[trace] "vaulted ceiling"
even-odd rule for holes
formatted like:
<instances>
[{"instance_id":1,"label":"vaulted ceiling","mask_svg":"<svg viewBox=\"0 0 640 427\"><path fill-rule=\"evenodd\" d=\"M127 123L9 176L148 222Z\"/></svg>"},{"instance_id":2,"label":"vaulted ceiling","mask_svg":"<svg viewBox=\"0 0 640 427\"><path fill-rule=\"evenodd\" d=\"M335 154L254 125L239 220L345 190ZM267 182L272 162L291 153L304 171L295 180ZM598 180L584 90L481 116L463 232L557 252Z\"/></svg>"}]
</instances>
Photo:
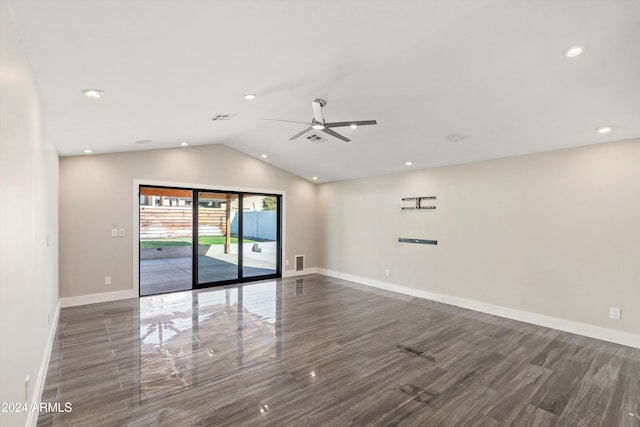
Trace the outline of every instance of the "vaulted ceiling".
<instances>
[{"instance_id":1,"label":"vaulted ceiling","mask_svg":"<svg viewBox=\"0 0 640 427\"><path fill-rule=\"evenodd\" d=\"M305 178L318 177L318 182L356 178L572 147L640 136L640 2L636 0L559 0L555 1L473 0L277 0L128 0L11 0L41 98L46 138L53 142L62 156L82 155L84 149L105 153L204 144L225 144ZM338 130L353 141L346 143L325 134L320 143L302 137L292 142L288 138L305 128L306 124L261 120L276 119L309 122L313 116L311 102L318 97L328 101L323 111L326 121L377 120L379 125ZM564 49L575 44L584 46L583 54L572 59L563 55ZM92 88L105 92L101 99L85 97L80 91ZM230 120L210 120L218 114L233 114ZM601 135L596 128L610 125L613 131ZM256 94L254 100L244 100L245 94Z\"/></svg>"}]
</instances>

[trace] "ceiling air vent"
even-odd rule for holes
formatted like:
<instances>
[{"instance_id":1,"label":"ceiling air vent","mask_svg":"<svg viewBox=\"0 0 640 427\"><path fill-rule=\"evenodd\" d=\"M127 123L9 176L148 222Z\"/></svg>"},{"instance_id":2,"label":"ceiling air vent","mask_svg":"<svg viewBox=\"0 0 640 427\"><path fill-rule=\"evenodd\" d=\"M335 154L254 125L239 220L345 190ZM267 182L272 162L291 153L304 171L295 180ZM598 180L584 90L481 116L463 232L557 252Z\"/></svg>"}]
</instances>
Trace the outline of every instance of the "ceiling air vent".
<instances>
[{"instance_id":1,"label":"ceiling air vent","mask_svg":"<svg viewBox=\"0 0 640 427\"><path fill-rule=\"evenodd\" d=\"M453 134L446 136L447 141L452 142L458 142L468 138L467 137L463 135Z\"/></svg>"},{"instance_id":2,"label":"ceiling air vent","mask_svg":"<svg viewBox=\"0 0 640 427\"><path fill-rule=\"evenodd\" d=\"M229 120L238 115L239 114L218 114L212 117L213 122L214 121L216 121Z\"/></svg>"},{"instance_id":3,"label":"ceiling air vent","mask_svg":"<svg viewBox=\"0 0 640 427\"><path fill-rule=\"evenodd\" d=\"M326 139L316 134L312 134L306 137L306 139L316 143L321 143L326 141Z\"/></svg>"}]
</instances>

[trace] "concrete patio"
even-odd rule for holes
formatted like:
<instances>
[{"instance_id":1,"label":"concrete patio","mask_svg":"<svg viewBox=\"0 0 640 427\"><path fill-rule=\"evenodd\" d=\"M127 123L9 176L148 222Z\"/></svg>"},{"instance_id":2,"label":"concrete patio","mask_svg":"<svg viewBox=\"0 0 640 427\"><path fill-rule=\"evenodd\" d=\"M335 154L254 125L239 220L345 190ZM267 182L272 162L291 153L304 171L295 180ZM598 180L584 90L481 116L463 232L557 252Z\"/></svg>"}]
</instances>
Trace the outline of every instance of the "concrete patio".
<instances>
[{"instance_id":1,"label":"concrete patio","mask_svg":"<svg viewBox=\"0 0 640 427\"><path fill-rule=\"evenodd\" d=\"M148 295L192 289L192 257L164 257L166 258L144 259L140 260L140 295ZM222 244L209 247L206 253L198 256L199 274L199 283L206 283L238 279L238 259L237 246L232 247L231 253L225 255ZM272 274L276 273L277 247L275 242L260 242L259 246L262 252L252 252L252 243L243 244L243 277L252 277Z\"/></svg>"}]
</instances>

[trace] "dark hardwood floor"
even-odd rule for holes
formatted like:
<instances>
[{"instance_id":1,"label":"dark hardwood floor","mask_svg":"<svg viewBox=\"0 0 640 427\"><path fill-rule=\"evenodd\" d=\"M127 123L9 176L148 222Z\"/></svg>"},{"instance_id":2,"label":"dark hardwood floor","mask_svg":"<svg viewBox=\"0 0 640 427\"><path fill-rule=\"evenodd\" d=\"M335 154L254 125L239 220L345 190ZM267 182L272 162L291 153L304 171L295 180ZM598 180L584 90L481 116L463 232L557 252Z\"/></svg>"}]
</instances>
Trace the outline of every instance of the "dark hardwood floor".
<instances>
[{"instance_id":1,"label":"dark hardwood floor","mask_svg":"<svg viewBox=\"0 0 640 427\"><path fill-rule=\"evenodd\" d=\"M239 286L171 294L62 309L43 396L45 403L71 403L71 412L42 412L38 426L397 426L579 426L640 427L640 350L415 298L369 288L333 278L313 275L297 278L259 282Z\"/></svg>"}]
</instances>

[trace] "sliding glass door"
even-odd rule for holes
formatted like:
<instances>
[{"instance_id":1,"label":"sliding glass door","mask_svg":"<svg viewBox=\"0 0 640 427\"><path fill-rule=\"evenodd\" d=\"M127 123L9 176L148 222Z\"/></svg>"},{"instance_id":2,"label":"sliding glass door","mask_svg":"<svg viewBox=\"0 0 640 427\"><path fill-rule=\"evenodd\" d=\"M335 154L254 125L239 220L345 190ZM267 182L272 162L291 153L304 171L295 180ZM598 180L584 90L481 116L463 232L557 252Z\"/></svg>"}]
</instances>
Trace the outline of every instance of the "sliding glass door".
<instances>
[{"instance_id":1,"label":"sliding glass door","mask_svg":"<svg viewBox=\"0 0 640 427\"><path fill-rule=\"evenodd\" d=\"M281 195L269 194L145 186L141 186L139 193L139 278L141 296L263 279L281 277Z\"/></svg>"},{"instance_id":2,"label":"sliding glass door","mask_svg":"<svg viewBox=\"0 0 640 427\"><path fill-rule=\"evenodd\" d=\"M198 192L198 246L197 269L197 284L203 284L237 280L239 276L239 261L238 238L233 236L231 225L237 217L239 202L239 195L231 193Z\"/></svg>"},{"instance_id":3,"label":"sliding glass door","mask_svg":"<svg viewBox=\"0 0 640 427\"><path fill-rule=\"evenodd\" d=\"M140 295L147 295L192 289L193 277L192 262L193 248L192 244L193 226L192 191L188 190L171 188L141 187L139 194L139 275Z\"/></svg>"},{"instance_id":4,"label":"sliding glass door","mask_svg":"<svg viewBox=\"0 0 640 427\"><path fill-rule=\"evenodd\" d=\"M250 277L268 275L277 273L279 246L278 232L279 214L279 197L264 195L245 194L242 196L243 204L242 216L243 220L242 234L243 240L243 248L242 269L243 277Z\"/></svg>"}]
</instances>

